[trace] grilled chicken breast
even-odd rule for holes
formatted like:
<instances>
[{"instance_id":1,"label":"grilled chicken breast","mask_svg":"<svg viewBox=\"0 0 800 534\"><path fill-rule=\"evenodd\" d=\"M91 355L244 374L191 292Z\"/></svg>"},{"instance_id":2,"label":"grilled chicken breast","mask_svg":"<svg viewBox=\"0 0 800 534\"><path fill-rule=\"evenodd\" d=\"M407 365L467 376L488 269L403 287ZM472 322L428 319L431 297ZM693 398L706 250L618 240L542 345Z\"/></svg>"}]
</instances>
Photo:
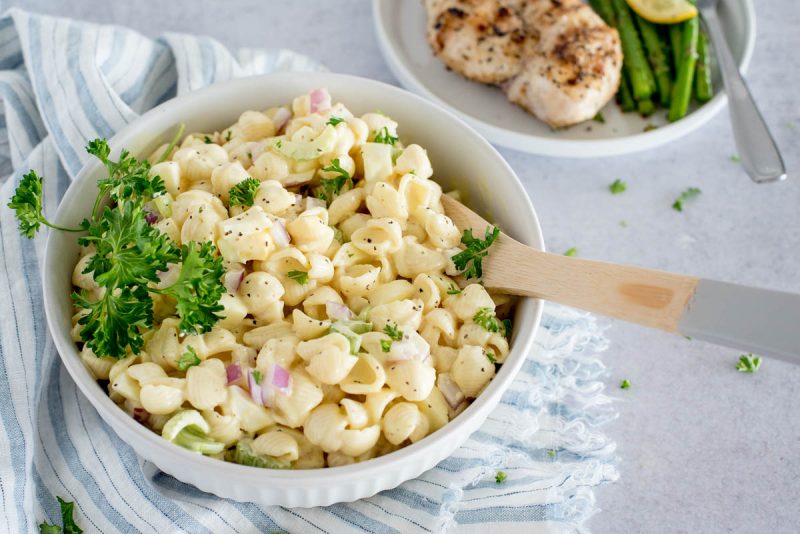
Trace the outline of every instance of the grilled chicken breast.
<instances>
[{"instance_id":1,"label":"grilled chicken breast","mask_svg":"<svg viewBox=\"0 0 800 534\"><path fill-rule=\"evenodd\" d=\"M434 52L448 67L472 80L502 86L510 100L554 127L568 126L592 118L614 95L619 85L622 56L620 41L616 30L607 26L583 0L424 0L428 16L428 40Z\"/></svg>"},{"instance_id":2,"label":"grilled chicken breast","mask_svg":"<svg viewBox=\"0 0 800 534\"><path fill-rule=\"evenodd\" d=\"M526 39L521 18L517 12L498 0L424 0L428 16L428 41L435 54L450 68L468 78L482 83L499 84L513 77L520 71L523 61L523 46Z\"/></svg>"},{"instance_id":3,"label":"grilled chicken breast","mask_svg":"<svg viewBox=\"0 0 800 534\"><path fill-rule=\"evenodd\" d=\"M592 118L615 94L619 86L622 61L621 45L617 31L609 26L586 4L579 0L528 0L523 8L522 15L529 37L535 41L520 73L504 87L508 98L550 125L556 127L568 126Z\"/></svg>"}]
</instances>

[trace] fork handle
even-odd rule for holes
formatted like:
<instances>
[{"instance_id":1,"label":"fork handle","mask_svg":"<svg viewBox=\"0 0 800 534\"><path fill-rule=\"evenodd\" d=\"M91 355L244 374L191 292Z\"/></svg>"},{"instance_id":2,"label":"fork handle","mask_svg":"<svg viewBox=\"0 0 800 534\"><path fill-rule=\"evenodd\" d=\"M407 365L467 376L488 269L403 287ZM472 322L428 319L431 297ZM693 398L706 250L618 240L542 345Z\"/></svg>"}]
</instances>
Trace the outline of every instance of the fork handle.
<instances>
[{"instance_id":1,"label":"fork handle","mask_svg":"<svg viewBox=\"0 0 800 534\"><path fill-rule=\"evenodd\" d=\"M759 111L730 51L715 8L709 7L700 10L712 42L714 52L718 60L728 99L729 111L738 152L743 166L752 180L758 183L764 183L782 180L786 178L785 166L778 148L765 121Z\"/></svg>"},{"instance_id":2,"label":"fork handle","mask_svg":"<svg viewBox=\"0 0 800 534\"><path fill-rule=\"evenodd\" d=\"M563 256L535 250L502 235L495 250L490 253L492 274L490 288L509 293L540 298L635 323L773 357L800 364L800 295L719 282L643 268Z\"/></svg>"}]
</instances>

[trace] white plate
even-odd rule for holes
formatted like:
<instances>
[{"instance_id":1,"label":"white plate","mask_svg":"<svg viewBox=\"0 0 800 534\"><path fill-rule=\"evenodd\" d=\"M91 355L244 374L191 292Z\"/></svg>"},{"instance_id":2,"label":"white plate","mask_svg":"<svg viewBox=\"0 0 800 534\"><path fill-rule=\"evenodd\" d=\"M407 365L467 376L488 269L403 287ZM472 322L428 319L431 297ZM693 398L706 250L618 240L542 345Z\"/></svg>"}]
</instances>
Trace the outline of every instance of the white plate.
<instances>
[{"instance_id":1,"label":"white plate","mask_svg":"<svg viewBox=\"0 0 800 534\"><path fill-rule=\"evenodd\" d=\"M434 57L427 43L425 27L426 17L421 0L373 0L373 15L376 31L382 52L391 70L403 86L442 105L460 116L493 143L525 152L560 157L592 157L618 155L654 148L688 134L709 121L726 103L718 70L713 64L713 83L717 93L711 101L696 109L692 108L688 116L674 123L667 123L664 109L645 119L634 113L623 113L613 101L602 110L605 124L589 121L564 130L556 131L508 101L499 89L466 80L456 73L446 70L444 64ZM755 13L752 0L725 0L719 4L719 15L732 52L742 71L747 69L755 43ZM644 128L651 124L659 127L645 133Z\"/></svg>"}]
</instances>

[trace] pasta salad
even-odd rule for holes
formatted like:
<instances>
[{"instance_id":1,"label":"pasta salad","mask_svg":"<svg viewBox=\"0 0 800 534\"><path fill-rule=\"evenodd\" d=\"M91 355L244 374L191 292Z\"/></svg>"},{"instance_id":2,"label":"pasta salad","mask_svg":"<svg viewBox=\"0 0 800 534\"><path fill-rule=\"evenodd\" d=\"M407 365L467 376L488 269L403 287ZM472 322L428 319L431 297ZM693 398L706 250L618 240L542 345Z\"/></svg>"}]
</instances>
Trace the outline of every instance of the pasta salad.
<instances>
[{"instance_id":1,"label":"pasta salad","mask_svg":"<svg viewBox=\"0 0 800 534\"><path fill-rule=\"evenodd\" d=\"M142 167L157 186L142 208L153 237L182 248L147 281L149 317L121 340L97 341L102 329L91 320L110 292L121 299L127 290L105 287L96 266L109 257L88 234L72 276L77 295L72 337L81 347L81 359L97 380L107 386L110 398L144 426L183 447L227 461L268 468L314 468L339 466L377 457L424 438L452 420L485 388L509 352L511 300L505 296L489 294L479 282L459 286L453 277L463 271L451 259L463 251L461 233L441 209L441 190L424 147L399 141L398 123L379 111L356 116L340 103L333 103L327 90L319 89L295 98L291 105L242 113L236 123L219 132L191 133L178 142L159 147ZM211 289L186 277L189 264ZM122 178L110 199L122 198L125 183ZM206 322L203 328L186 327L193 319Z\"/></svg>"}]
</instances>

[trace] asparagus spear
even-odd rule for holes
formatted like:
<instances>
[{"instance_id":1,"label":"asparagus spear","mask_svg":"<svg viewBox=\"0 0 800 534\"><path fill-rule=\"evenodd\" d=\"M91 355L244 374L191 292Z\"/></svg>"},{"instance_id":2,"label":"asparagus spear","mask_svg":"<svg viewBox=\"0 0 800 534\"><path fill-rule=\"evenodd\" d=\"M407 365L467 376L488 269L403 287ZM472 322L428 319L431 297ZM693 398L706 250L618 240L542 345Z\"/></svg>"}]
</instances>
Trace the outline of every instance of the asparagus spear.
<instances>
[{"instance_id":1,"label":"asparagus spear","mask_svg":"<svg viewBox=\"0 0 800 534\"><path fill-rule=\"evenodd\" d=\"M701 30L698 37L697 52L698 50L698 58L696 70L696 81L695 92L698 101L702 103L709 101L713 96L713 89L711 76L710 55L708 37L705 31Z\"/></svg>"},{"instance_id":2,"label":"asparagus spear","mask_svg":"<svg viewBox=\"0 0 800 534\"><path fill-rule=\"evenodd\" d=\"M646 58L633 18L632 13L625 0L611 0L617 20L617 28L619 32L624 56L623 64L629 75L633 95L636 100L646 100L650 98L655 88L655 79Z\"/></svg>"},{"instance_id":3,"label":"asparagus spear","mask_svg":"<svg viewBox=\"0 0 800 534\"><path fill-rule=\"evenodd\" d=\"M666 54L664 45L656 27L648 21L637 15L636 16L637 23L641 34L645 49L647 50L649 62L655 77L661 105L665 107L669 106L671 86L671 81L669 59Z\"/></svg>"},{"instance_id":4,"label":"asparagus spear","mask_svg":"<svg viewBox=\"0 0 800 534\"><path fill-rule=\"evenodd\" d=\"M683 23L680 62L680 66L677 72L676 81L672 88L671 101L667 119L672 122L679 120L686 115L692 93L695 70L697 59L697 46L699 30L699 18L695 17Z\"/></svg>"},{"instance_id":5,"label":"asparagus spear","mask_svg":"<svg viewBox=\"0 0 800 534\"><path fill-rule=\"evenodd\" d=\"M616 97L617 102L620 106L621 110L625 112L636 110L636 104L631 93L630 84L626 71L622 70L621 74L620 85Z\"/></svg>"},{"instance_id":6,"label":"asparagus spear","mask_svg":"<svg viewBox=\"0 0 800 534\"><path fill-rule=\"evenodd\" d=\"M682 45L682 24L673 24L668 26L669 36L672 51L674 72L677 72L680 67L680 60Z\"/></svg>"},{"instance_id":7,"label":"asparagus spear","mask_svg":"<svg viewBox=\"0 0 800 534\"><path fill-rule=\"evenodd\" d=\"M639 100L637 108L639 113L644 117L651 115L655 110L655 106L652 100L647 99L645 100Z\"/></svg>"},{"instance_id":8,"label":"asparagus spear","mask_svg":"<svg viewBox=\"0 0 800 534\"><path fill-rule=\"evenodd\" d=\"M617 27L617 19L612 5L610 0L590 0L590 4L594 11L611 27Z\"/></svg>"}]
</instances>

